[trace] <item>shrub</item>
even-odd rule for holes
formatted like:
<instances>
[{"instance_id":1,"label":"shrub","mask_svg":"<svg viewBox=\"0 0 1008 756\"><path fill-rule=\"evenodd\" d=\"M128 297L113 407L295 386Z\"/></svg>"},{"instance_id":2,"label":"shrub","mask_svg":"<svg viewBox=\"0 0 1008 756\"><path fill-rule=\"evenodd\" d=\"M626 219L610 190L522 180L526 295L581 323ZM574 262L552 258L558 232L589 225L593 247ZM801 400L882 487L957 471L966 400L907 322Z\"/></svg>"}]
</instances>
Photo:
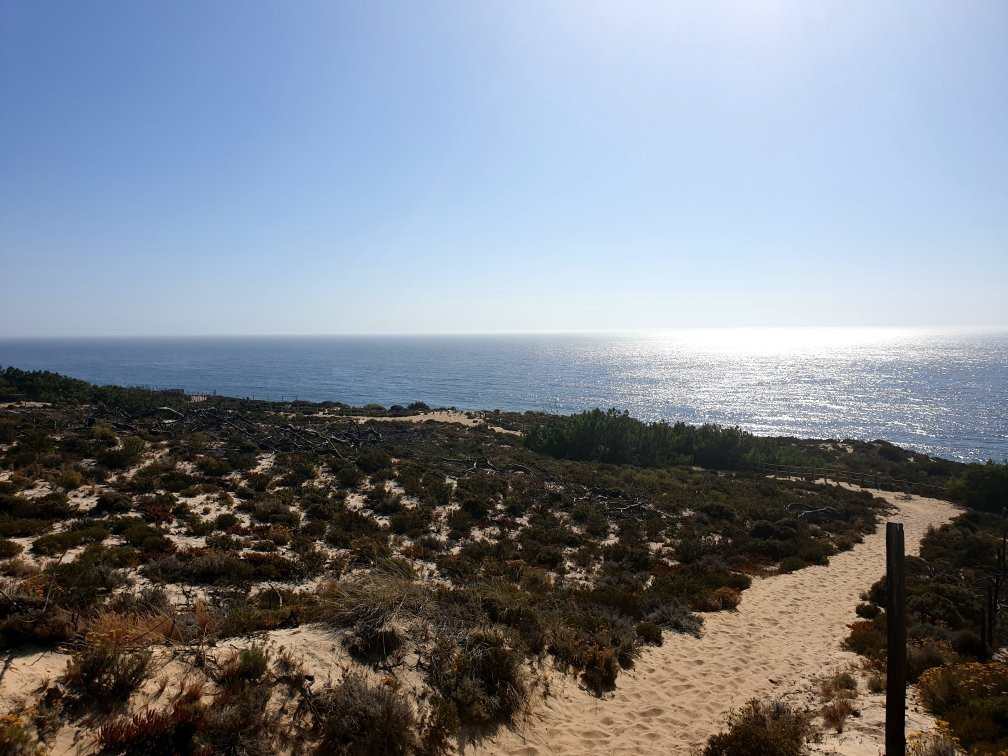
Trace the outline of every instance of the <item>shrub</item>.
<instances>
[{"instance_id":1,"label":"shrub","mask_svg":"<svg viewBox=\"0 0 1008 756\"><path fill-rule=\"evenodd\" d=\"M909 641L906 654L907 678L909 682L916 682L922 673L933 667L938 667L955 660L958 657L948 641L936 641L925 639Z\"/></svg>"},{"instance_id":2,"label":"shrub","mask_svg":"<svg viewBox=\"0 0 1008 756\"><path fill-rule=\"evenodd\" d=\"M711 598L714 605L724 610L733 610L737 608L742 599L742 595L739 591L729 587L721 587L714 591Z\"/></svg>"},{"instance_id":3,"label":"shrub","mask_svg":"<svg viewBox=\"0 0 1008 756\"><path fill-rule=\"evenodd\" d=\"M150 553L169 552L174 549L174 543L158 529L144 523L130 526L121 532L122 538L131 546L142 551Z\"/></svg>"},{"instance_id":4,"label":"shrub","mask_svg":"<svg viewBox=\"0 0 1008 756\"><path fill-rule=\"evenodd\" d=\"M254 595L238 595L217 611L206 605L198 605L197 620L200 626L208 632L214 632L220 637L245 636L253 632L294 626L316 619L318 600L315 595L286 589L266 589Z\"/></svg>"},{"instance_id":5,"label":"shrub","mask_svg":"<svg viewBox=\"0 0 1008 756\"><path fill-rule=\"evenodd\" d=\"M857 696L857 680L849 671L837 670L822 682L822 693L825 698L830 699L837 697L845 698Z\"/></svg>"},{"instance_id":6,"label":"shrub","mask_svg":"<svg viewBox=\"0 0 1008 756\"><path fill-rule=\"evenodd\" d=\"M691 564L700 560L707 551L706 545L701 536L692 534L682 536L676 547L676 556L677 560L684 564Z\"/></svg>"},{"instance_id":7,"label":"shrub","mask_svg":"<svg viewBox=\"0 0 1008 756\"><path fill-rule=\"evenodd\" d=\"M193 735L201 723L203 713L200 705L182 698L170 711L157 711L150 709L127 718L122 718L106 722L99 730L97 738L102 754L143 754L147 756L168 756L192 751L191 744Z\"/></svg>"},{"instance_id":8,"label":"shrub","mask_svg":"<svg viewBox=\"0 0 1008 756\"><path fill-rule=\"evenodd\" d=\"M221 533L212 533L205 537L205 544L208 549L225 552L235 552L244 549L244 539Z\"/></svg>"},{"instance_id":9,"label":"shrub","mask_svg":"<svg viewBox=\"0 0 1008 756\"><path fill-rule=\"evenodd\" d=\"M802 569L807 566L806 562L801 558L796 556L792 556L782 559L779 565L779 573L784 574L791 573Z\"/></svg>"},{"instance_id":10,"label":"shrub","mask_svg":"<svg viewBox=\"0 0 1008 756\"><path fill-rule=\"evenodd\" d=\"M145 440L135 436L128 436L122 440L118 447L104 450L97 455L98 461L104 466L114 470L124 469L136 463L140 458L146 448Z\"/></svg>"},{"instance_id":11,"label":"shrub","mask_svg":"<svg viewBox=\"0 0 1008 756\"><path fill-rule=\"evenodd\" d=\"M647 620L667 629L686 633L700 638L703 625L703 619L678 602L667 601L659 604L647 615Z\"/></svg>"},{"instance_id":12,"label":"shrub","mask_svg":"<svg viewBox=\"0 0 1008 756\"><path fill-rule=\"evenodd\" d=\"M829 561L829 557L835 553L832 544L827 541L814 541L801 548L798 555L805 563L816 565L827 565Z\"/></svg>"},{"instance_id":13,"label":"shrub","mask_svg":"<svg viewBox=\"0 0 1008 756\"><path fill-rule=\"evenodd\" d=\"M109 536L109 532L102 525L93 525L88 527L86 522L73 525L66 531L41 536L32 543L32 551L38 554L46 556L53 556L87 543L99 543ZM86 527L79 527L82 523Z\"/></svg>"},{"instance_id":14,"label":"shrub","mask_svg":"<svg viewBox=\"0 0 1008 756\"><path fill-rule=\"evenodd\" d=\"M391 515L400 511L402 507L402 500L400 496L391 492L382 485L375 485L368 490L366 496L366 502L374 511L381 515Z\"/></svg>"},{"instance_id":15,"label":"shrub","mask_svg":"<svg viewBox=\"0 0 1008 756\"><path fill-rule=\"evenodd\" d=\"M601 648L596 646L590 649L583 660L582 680L588 688L596 695L600 695L605 691L610 690L614 687L619 670L617 657L613 650L608 648Z\"/></svg>"},{"instance_id":16,"label":"shrub","mask_svg":"<svg viewBox=\"0 0 1008 756\"><path fill-rule=\"evenodd\" d=\"M968 751L974 748L983 753L997 753L1008 750L1008 662L995 661L985 664L974 662L929 668L920 677L918 683L921 698L927 708L950 725L951 731Z\"/></svg>"},{"instance_id":17,"label":"shrub","mask_svg":"<svg viewBox=\"0 0 1008 756\"><path fill-rule=\"evenodd\" d=\"M361 673L352 671L345 676L337 686L323 690L314 699L314 729L319 738L317 753L360 756L392 756L412 754L417 746L416 721L412 708L391 685L370 683Z\"/></svg>"},{"instance_id":18,"label":"shrub","mask_svg":"<svg viewBox=\"0 0 1008 756\"><path fill-rule=\"evenodd\" d=\"M16 591L7 586L5 590L16 604L6 601L0 606L0 645L6 648L14 647L22 643L41 643L50 644L68 641L74 636L76 629L72 623L70 613L58 605L46 604L44 594L29 582L26 590Z\"/></svg>"},{"instance_id":19,"label":"shrub","mask_svg":"<svg viewBox=\"0 0 1008 756\"><path fill-rule=\"evenodd\" d=\"M257 756L275 752L273 741L277 733L277 724L270 719L271 711L268 705L271 694L271 686L266 683L256 683L223 690L214 697L213 704L205 709L198 737L212 746L202 752L238 754Z\"/></svg>"},{"instance_id":20,"label":"shrub","mask_svg":"<svg viewBox=\"0 0 1008 756\"><path fill-rule=\"evenodd\" d=\"M131 565L136 553L128 548L111 548L95 544L87 546L73 561L48 566L45 571L51 575L59 602L66 609L81 609L90 606L122 584L125 578L120 568Z\"/></svg>"},{"instance_id":21,"label":"shrub","mask_svg":"<svg viewBox=\"0 0 1008 756\"><path fill-rule=\"evenodd\" d=\"M404 508L391 515L389 523L390 530L394 533L416 537L427 531L432 522L432 512L422 505L409 508Z\"/></svg>"},{"instance_id":22,"label":"shrub","mask_svg":"<svg viewBox=\"0 0 1008 756\"><path fill-rule=\"evenodd\" d=\"M48 521L38 519L18 518L13 518L0 516L0 537L23 537L35 535L46 532L51 529L52 525Z\"/></svg>"},{"instance_id":23,"label":"shrub","mask_svg":"<svg viewBox=\"0 0 1008 756\"><path fill-rule=\"evenodd\" d=\"M359 619L343 638L343 645L354 659L363 663L378 664L402 647L405 639L402 633L383 622L384 617L380 614L376 616L366 616Z\"/></svg>"},{"instance_id":24,"label":"shrub","mask_svg":"<svg viewBox=\"0 0 1008 756\"><path fill-rule=\"evenodd\" d=\"M19 554L24 549L21 545L13 541L0 537L0 559L5 559L13 557Z\"/></svg>"},{"instance_id":25,"label":"shrub","mask_svg":"<svg viewBox=\"0 0 1008 756\"><path fill-rule=\"evenodd\" d=\"M227 458L204 456L198 459L196 463L197 468L206 475L214 477L220 477L226 475L232 471L232 467Z\"/></svg>"},{"instance_id":26,"label":"shrub","mask_svg":"<svg viewBox=\"0 0 1008 756\"><path fill-rule=\"evenodd\" d=\"M821 714L826 725L832 728L838 733L842 733L846 719L854 713L855 709L850 699L846 698L840 698L825 705L822 709Z\"/></svg>"},{"instance_id":27,"label":"shrub","mask_svg":"<svg viewBox=\"0 0 1008 756\"><path fill-rule=\"evenodd\" d=\"M17 506L9 513L15 516L52 520L63 519L74 514L75 510L64 493L60 492L53 492L46 495L32 499L20 499L20 497L11 497L17 502Z\"/></svg>"},{"instance_id":28,"label":"shrub","mask_svg":"<svg viewBox=\"0 0 1008 756\"><path fill-rule=\"evenodd\" d=\"M845 649L873 659L880 659L884 657L887 642L885 628L876 621L859 621L852 624L850 632L842 644Z\"/></svg>"},{"instance_id":29,"label":"shrub","mask_svg":"<svg viewBox=\"0 0 1008 756\"><path fill-rule=\"evenodd\" d=\"M71 469L66 469L61 474L58 480L60 487L70 490L76 489L84 485L85 479L79 470Z\"/></svg>"},{"instance_id":30,"label":"shrub","mask_svg":"<svg viewBox=\"0 0 1008 756\"><path fill-rule=\"evenodd\" d=\"M135 505L146 521L166 523L171 522L174 518L174 511L179 502L173 494L143 495L136 500Z\"/></svg>"},{"instance_id":31,"label":"shrub","mask_svg":"<svg viewBox=\"0 0 1008 756\"><path fill-rule=\"evenodd\" d=\"M638 624L635 629L636 633L641 639L645 643L657 646L663 645L663 639L661 627L654 623L645 621Z\"/></svg>"},{"instance_id":32,"label":"shrub","mask_svg":"<svg viewBox=\"0 0 1008 756\"><path fill-rule=\"evenodd\" d=\"M234 651L222 664L219 675L219 681L222 687L233 688L259 682L268 669L269 657L263 646L254 645L248 648Z\"/></svg>"},{"instance_id":33,"label":"shrub","mask_svg":"<svg viewBox=\"0 0 1008 756\"><path fill-rule=\"evenodd\" d=\"M372 447L362 450L355 462L358 468L376 480L385 477L391 473L392 464L391 459L387 453L377 448Z\"/></svg>"},{"instance_id":34,"label":"shrub","mask_svg":"<svg viewBox=\"0 0 1008 756\"><path fill-rule=\"evenodd\" d=\"M887 675L883 672L873 672L867 679L867 684L869 691L875 694L879 694L886 691L887 683Z\"/></svg>"},{"instance_id":35,"label":"shrub","mask_svg":"<svg viewBox=\"0 0 1008 756\"><path fill-rule=\"evenodd\" d=\"M68 686L94 697L99 703L125 700L139 687L150 671L151 651L127 651L108 641L100 641L92 645L87 645L75 652L67 664L64 678Z\"/></svg>"},{"instance_id":36,"label":"shrub","mask_svg":"<svg viewBox=\"0 0 1008 756\"><path fill-rule=\"evenodd\" d=\"M705 756L750 756L757 753L763 756L798 756L803 752L805 744L815 736L807 713L793 709L789 704L778 700L768 702L752 699L743 707L730 713L728 720L728 730L710 737L703 752Z\"/></svg>"},{"instance_id":37,"label":"shrub","mask_svg":"<svg viewBox=\"0 0 1008 756\"><path fill-rule=\"evenodd\" d=\"M462 723L482 726L512 722L527 703L528 687L521 654L513 648L502 633L489 630L474 630L466 634L458 644L447 638L437 641L431 652L425 675L428 682L442 697L454 704Z\"/></svg>"},{"instance_id":38,"label":"shrub","mask_svg":"<svg viewBox=\"0 0 1008 756\"><path fill-rule=\"evenodd\" d=\"M353 488L359 485L363 479L363 474L357 466L351 463L337 465L333 470L335 476L340 485L345 488Z\"/></svg>"},{"instance_id":39,"label":"shrub","mask_svg":"<svg viewBox=\"0 0 1008 756\"><path fill-rule=\"evenodd\" d=\"M92 515L108 514L116 514L128 512L132 507L132 501L130 497L117 491L107 490L100 494L96 503L91 512Z\"/></svg>"},{"instance_id":40,"label":"shrub","mask_svg":"<svg viewBox=\"0 0 1008 756\"><path fill-rule=\"evenodd\" d=\"M282 525L295 528L300 524L301 517L300 513L279 501L267 501L261 503L253 509L252 514L253 518L261 522L278 525Z\"/></svg>"},{"instance_id":41,"label":"shrub","mask_svg":"<svg viewBox=\"0 0 1008 756\"><path fill-rule=\"evenodd\" d=\"M912 733L907 736L907 742L906 755L911 756L959 756L963 753L958 740L948 732L946 723L939 723L938 729L928 732Z\"/></svg>"},{"instance_id":42,"label":"shrub","mask_svg":"<svg viewBox=\"0 0 1008 756\"><path fill-rule=\"evenodd\" d=\"M325 538L329 544L338 548L349 548L356 539L365 536L383 543L387 542L388 536L386 531L373 518L349 509L341 505L334 513L331 519L332 524L326 532Z\"/></svg>"},{"instance_id":43,"label":"shrub","mask_svg":"<svg viewBox=\"0 0 1008 756\"><path fill-rule=\"evenodd\" d=\"M214 521L215 528L222 531L226 531L241 525L241 520L238 516L231 512L225 512L218 514Z\"/></svg>"},{"instance_id":44,"label":"shrub","mask_svg":"<svg viewBox=\"0 0 1008 756\"><path fill-rule=\"evenodd\" d=\"M855 612L858 617L870 620L878 616L881 612L881 608L874 604L870 603L861 603L856 607Z\"/></svg>"},{"instance_id":45,"label":"shrub","mask_svg":"<svg viewBox=\"0 0 1008 756\"><path fill-rule=\"evenodd\" d=\"M8 713L0 717L0 752L8 756L41 756L47 752L45 746L38 742L25 718L13 713Z\"/></svg>"}]
</instances>

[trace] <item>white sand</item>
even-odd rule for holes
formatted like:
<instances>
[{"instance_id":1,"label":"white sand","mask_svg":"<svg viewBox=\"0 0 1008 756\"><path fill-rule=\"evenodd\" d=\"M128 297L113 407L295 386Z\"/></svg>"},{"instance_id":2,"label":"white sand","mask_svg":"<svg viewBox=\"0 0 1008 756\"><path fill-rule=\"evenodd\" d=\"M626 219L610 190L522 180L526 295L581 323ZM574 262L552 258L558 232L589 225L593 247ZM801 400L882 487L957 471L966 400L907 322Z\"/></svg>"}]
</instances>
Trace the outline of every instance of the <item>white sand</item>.
<instances>
[{"instance_id":1,"label":"white sand","mask_svg":"<svg viewBox=\"0 0 1008 756\"><path fill-rule=\"evenodd\" d=\"M361 424L371 421L378 422L398 422L417 423L432 422L461 425L467 427L477 427L484 426L490 430L498 433L514 435L522 435L517 431L502 428L498 426L491 425L484 413L467 413L455 410L435 410L411 415L391 416L380 416L376 417L353 415L337 415L324 412L320 412L315 416L331 418L338 421L352 421Z\"/></svg>"},{"instance_id":2,"label":"white sand","mask_svg":"<svg viewBox=\"0 0 1008 756\"><path fill-rule=\"evenodd\" d=\"M737 611L707 614L702 638L665 632L665 646L645 649L633 671L621 673L615 692L599 700L580 688L570 679L554 678L553 697L546 701L536 720L522 734L507 732L475 749L478 754L620 754L665 753L688 754L698 752L707 737L723 728L726 712L753 697L783 697L801 704L807 703L815 678L836 667L849 665L857 657L839 649L863 592L885 573L885 529L882 525L861 544L832 558L829 567L811 567L792 573L754 581ZM928 526L942 524L957 514L952 505L939 500L873 491L896 507L889 519L904 522L907 553L916 553ZM843 753L878 753L882 747L881 729L864 723L856 742L844 743Z\"/></svg>"}]
</instances>

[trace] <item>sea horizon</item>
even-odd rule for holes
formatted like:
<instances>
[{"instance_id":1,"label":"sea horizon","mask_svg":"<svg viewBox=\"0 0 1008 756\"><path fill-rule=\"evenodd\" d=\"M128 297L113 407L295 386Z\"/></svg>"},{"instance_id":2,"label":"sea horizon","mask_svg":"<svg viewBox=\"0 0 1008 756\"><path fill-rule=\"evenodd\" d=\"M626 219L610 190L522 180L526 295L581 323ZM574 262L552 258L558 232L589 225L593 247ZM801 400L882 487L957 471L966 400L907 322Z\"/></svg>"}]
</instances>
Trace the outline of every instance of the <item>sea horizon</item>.
<instances>
[{"instance_id":1,"label":"sea horizon","mask_svg":"<svg viewBox=\"0 0 1008 756\"><path fill-rule=\"evenodd\" d=\"M388 406L416 401L466 410L544 411L561 414L613 406L643 419L736 425L758 435L885 440L930 454L967 461L1008 459L1008 327L808 327L735 327L539 333L44 337L0 338L0 366L50 370L96 383L182 389L190 393L282 400L299 399Z\"/></svg>"},{"instance_id":2,"label":"sea horizon","mask_svg":"<svg viewBox=\"0 0 1008 756\"><path fill-rule=\"evenodd\" d=\"M214 333L142 334L26 334L0 335L0 343L7 341L162 340L309 338L470 337L581 335L620 336L655 336L686 332L817 332L895 332L925 334L972 333L1008 333L1008 324L948 325L874 325L762 325L758 326L738 325L704 325L661 327L565 329L559 328L456 331L381 331L241 333L227 332Z\"/></svg>"}]
</instances>

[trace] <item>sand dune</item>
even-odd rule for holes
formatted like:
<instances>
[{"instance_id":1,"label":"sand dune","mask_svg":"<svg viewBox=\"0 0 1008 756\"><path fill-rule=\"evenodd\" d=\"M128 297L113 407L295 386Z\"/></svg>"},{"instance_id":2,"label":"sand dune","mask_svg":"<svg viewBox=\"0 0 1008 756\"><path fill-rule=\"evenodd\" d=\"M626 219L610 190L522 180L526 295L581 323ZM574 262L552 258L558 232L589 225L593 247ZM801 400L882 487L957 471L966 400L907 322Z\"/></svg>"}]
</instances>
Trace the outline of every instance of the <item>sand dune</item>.
<instances>
[{"instance_id":1,"label":"sand dune","mask_svg":"<svg viewBox=\"0 0 1008 756\"><path fill-rule=\"evenodd\" d=\"M708 736L721 728L726 712L753 697L783 696L801 702L807 701L816 676L857 659L839 648L862 592L885 572L885 530L884 525L852 550L832 557L829 567L809 567L798 572L755 581L737 611L708 614L702 638L666 633L664 647L645 649L634 670L620 675L616 692L598 700L570 680L553 679L560 686L521 734L507 733L475 749L477 754L627 754L654 753L687 754L697 752ZM888 519L904 522L907 553L915 553L928 527L946 522L957 513L949 502L874 491L895 507ZM882 731L865 721L853 749L848 742L842 752L878 753ZM879 733L879 744L870 741L876 729Z\"/></svg>"}]
</instances>

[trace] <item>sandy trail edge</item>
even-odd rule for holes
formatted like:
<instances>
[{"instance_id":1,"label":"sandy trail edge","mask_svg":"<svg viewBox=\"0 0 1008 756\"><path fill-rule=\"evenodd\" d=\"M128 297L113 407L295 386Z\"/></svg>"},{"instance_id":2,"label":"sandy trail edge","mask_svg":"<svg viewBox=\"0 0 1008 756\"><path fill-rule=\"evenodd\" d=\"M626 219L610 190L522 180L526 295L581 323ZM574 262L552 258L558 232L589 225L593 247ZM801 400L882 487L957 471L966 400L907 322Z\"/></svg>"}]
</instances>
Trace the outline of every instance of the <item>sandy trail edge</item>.
<instances>
[{"instance_id":1,"label":"sandy trail edge","mask_svg":"<svg viewBox=\"0 0 1008 756\"><path fill-rule=\"evenodd\" d=\"M745 593L738 611L707 614L702 638L666 633L664 647L645 649L632 672L620 674L617 692L603 699L594 698L571 681L561 684L523 733L507 732L475 748L475 754L584 754L696 753L708 736L722 729L726 712L753 697L807 697L813 678L856 658L840 649L861 593L885 573L885 529L882 523L875 532L850 551L833 556L828 567L810 567L794 573L758 580ZM907 553L915 555L929 526L939 526L959 512L947 501L872 490L894 507L886 519L904 523ZM875 744L861 741L861 753L877 753Z\"/></svg>"}]
</instances>

